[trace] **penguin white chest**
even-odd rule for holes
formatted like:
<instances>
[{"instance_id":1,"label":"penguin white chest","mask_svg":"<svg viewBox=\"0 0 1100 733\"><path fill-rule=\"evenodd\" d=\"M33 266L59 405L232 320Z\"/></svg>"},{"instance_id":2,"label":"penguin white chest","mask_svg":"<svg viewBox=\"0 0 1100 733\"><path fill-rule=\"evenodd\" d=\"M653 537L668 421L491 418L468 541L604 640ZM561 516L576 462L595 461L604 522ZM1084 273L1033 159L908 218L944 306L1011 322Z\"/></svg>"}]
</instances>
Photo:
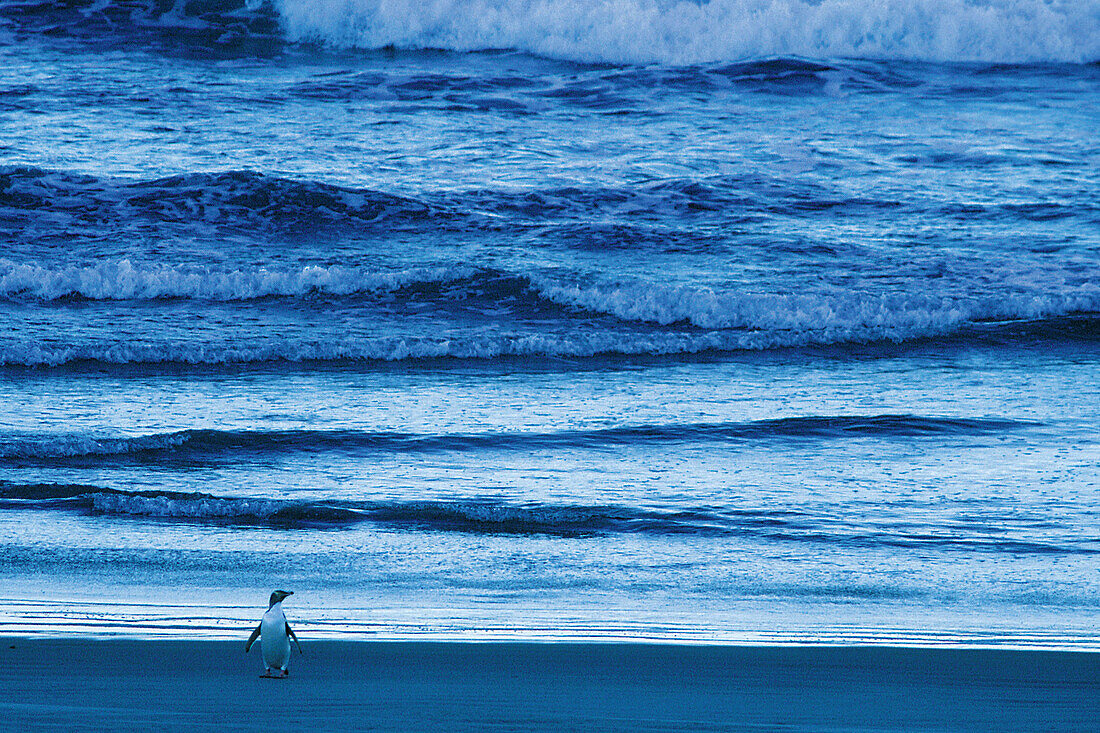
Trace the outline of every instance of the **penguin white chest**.
<instances>
[{"instance_id":1,"label":"penguin white chest","mask_svg":"<svg viewBox=\"0 0 1100 733\"><path fill-rule=\"evenodd\" d=\"M261 622L261 649L264 662L267 668L286 669L290 655L290 640L286 631L286 619L282 609L281 603L275 603L263 616Z\"/></svg>"}]
</instances>

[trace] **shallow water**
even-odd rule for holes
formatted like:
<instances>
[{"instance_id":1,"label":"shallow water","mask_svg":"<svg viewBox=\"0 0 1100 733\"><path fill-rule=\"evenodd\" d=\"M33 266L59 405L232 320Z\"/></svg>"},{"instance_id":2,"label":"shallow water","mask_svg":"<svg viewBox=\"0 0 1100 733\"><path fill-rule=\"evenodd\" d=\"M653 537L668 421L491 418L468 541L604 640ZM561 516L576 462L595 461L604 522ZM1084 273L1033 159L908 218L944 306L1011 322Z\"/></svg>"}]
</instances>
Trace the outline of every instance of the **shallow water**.
<instances>
[{"instance_id":1,"label":"shallow water","mask_svg":"<svg viewBox=\"0 0 1100 733\"><path fill-rule=\"evenodd\" d=\"M942 4L940 26L895 8L893 35L861 35L877 5L791 2L791 14L835 31L812 42L772 17L772 35L732 44L745 3L666 4L622 7L616 23L599 24L596 3L497 4L479 21L440 4L429 19L397 4L356 3L342 24L323 4L79 4L67 11L0 2L0 338L0 630L236 634L276 586L295 590L293 613L314 635L878 642L1095 647L1100 592L1100 281L1099 17L1084 4ZM725 19L728 38L692 25L701 14ZM508 17L531 18L518 36Z\"/></svg>"}]
</instances>

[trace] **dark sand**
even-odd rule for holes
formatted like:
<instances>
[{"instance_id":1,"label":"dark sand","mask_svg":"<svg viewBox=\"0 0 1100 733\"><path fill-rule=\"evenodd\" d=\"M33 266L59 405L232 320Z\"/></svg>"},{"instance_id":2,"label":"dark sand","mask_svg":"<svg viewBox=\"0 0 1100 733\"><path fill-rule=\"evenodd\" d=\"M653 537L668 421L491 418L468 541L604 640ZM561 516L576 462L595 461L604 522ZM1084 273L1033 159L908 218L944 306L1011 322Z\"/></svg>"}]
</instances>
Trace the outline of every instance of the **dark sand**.
<instances>
[{"instance_id":1,"label":"dark sand","mask_svg":"<svg viewBox=\"0 0 1100 733\"><path fill-rule=\"evenodd\" d=\"M496 731L1028 731L1100 731L1100 654L1001 650L793 647L730 647L628 644L375 642L305 642L305 656L293 656L289 680L259 679L262 667L257 649L246 657L243 642L46 639L0 639L0 729L26 731L197 731L459 730Z\"/></svg>"}]
</instances>

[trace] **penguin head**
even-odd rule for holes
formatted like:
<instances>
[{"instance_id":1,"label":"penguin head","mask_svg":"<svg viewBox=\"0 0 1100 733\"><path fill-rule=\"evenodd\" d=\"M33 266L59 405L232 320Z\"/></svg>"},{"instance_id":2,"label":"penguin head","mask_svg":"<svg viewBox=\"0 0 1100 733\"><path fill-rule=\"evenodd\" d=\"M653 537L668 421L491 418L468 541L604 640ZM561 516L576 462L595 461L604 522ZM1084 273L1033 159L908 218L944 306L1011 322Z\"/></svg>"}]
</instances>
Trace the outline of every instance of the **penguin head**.
<instances>
[{"instance_id":1,"label":"penguin head","mask_svg":"<svg viewBox=\"0 0 1100 733\"><path fill-rule=\"evenodd\" d=\"M292 591L276 590L270 595L269 607L284 600L284 599L290 595L294 595Z\"/></svg>"}]
</instances>

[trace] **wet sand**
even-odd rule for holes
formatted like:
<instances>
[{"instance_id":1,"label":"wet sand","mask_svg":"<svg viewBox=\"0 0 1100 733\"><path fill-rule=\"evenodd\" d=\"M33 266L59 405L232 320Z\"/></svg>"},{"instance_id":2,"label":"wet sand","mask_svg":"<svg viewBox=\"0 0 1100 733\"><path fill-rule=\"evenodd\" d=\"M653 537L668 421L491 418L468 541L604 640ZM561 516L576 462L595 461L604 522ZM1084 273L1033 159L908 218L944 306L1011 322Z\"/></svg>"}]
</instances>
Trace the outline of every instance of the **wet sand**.
<instances>
[{"instance_id":1,"label":"wet sand","mask_svg":"<svg viewBox=\"0 0 1100 733\"><path fill-rule=\"evenodd\" d=\"M869 647L752 647L630 644L385 642L305 641L303 656L293 656L289 680L260 679L262 664L257 650L246 656L243 642L8 638L0 639L0 729L26 731L146 731L151 730L306 731L571 731L1096 731L1100 717L1100 653Z\"/></svg>"}]
</instances>

